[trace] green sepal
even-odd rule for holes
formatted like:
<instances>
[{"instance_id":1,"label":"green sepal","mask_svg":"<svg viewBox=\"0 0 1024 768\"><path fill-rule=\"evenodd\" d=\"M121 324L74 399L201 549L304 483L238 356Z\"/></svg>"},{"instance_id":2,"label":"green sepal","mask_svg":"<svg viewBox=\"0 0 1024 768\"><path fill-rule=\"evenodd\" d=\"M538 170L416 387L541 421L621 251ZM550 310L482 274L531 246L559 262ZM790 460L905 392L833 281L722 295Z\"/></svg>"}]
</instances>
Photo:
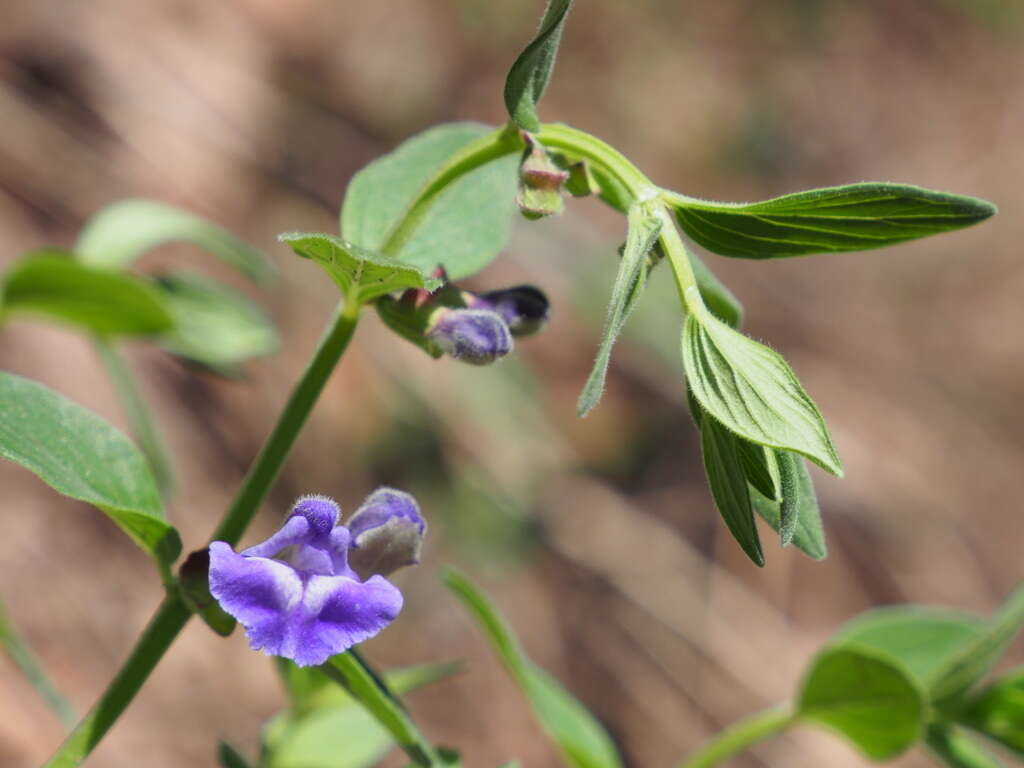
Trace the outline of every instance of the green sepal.
<instances>
[{"instance_id":1,"label":"green sepal","mask_svg":"<svg viewBox=\"0 0 1024 768\"><path fill-rule=\"evenodd\" d=\"M229 636L233 631L237 623L235 619L224 611L209 591L209 551L207 547L190 553L179 568L178 584L181 596L188 608L197 615L217 634L223 637Z\"/></svg>"}]
</instances>

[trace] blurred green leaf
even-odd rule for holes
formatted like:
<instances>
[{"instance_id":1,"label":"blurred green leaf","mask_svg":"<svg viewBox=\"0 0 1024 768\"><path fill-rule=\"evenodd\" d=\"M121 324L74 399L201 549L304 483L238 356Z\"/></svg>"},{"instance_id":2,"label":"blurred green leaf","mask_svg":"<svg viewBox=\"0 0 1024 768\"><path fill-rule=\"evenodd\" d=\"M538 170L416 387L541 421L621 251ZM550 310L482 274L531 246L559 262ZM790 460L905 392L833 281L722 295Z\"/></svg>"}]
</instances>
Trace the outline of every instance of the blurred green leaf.
<instances>
[{"instance_id":1,"label":"blurred green leaf","mask_svg":"<svg viewBox=\"0 0 1024 768\"><path fill-rule=\"evenodd\" d=\"M688 254L698 288L704 303L712 314L727 325L737 330L742 326L743 318L743 308L741 304L728 288L724 285L695 253L691 250Z\"/></svg>"},{"instance_id":2,"label":"blurred green leaf","mask_svg":"<svg viewBox=\"0 0 1024 768\"><path fill-rule=\"evenodd\" d=\"M77 717L71 705L51 681L40 663L8 618L4 605L0 601L0 644L13 662L40 696L66 727L71 728L77 723Z\"/></svg>"},{"instance_id":3,"label":"blurred green leaf","mask_svg":"<svg viewBox=\"0 0 1024 768\"><path fill-rule=\"evenodd\" d=\"M952 654L935 673L929 688L929 692L933 702L940 705L947 703L959 696L986 674L1002 655L1024 623L1024 585L1020 585L1009 597L1000 610L987 624L984 630Z\"/></svg>"},{"instance_id":4,"label":"blurred green leaf","mask_svg":"<svg viewBox=\"0 0 1024 768\"><path fill-rule=\"evenodd\" d=\"M279 240L286 243L300 256L311 259L321 266L336 283L343 294L347 296L352 285L358 285L358 298L360 302L370 301L380 296L408 288L423 288L433 290L440 286L441 281L428 276L417 267L382 255L327 234L293 232L279 235Z\"/></svg>"},{"instance_id":5,"label":"blurred green leaf","mask_svg":"<svg viewBox=\"0 0 1024 768\"><path fill-rule=\"evenodd\" d=\"M277 350L279 341L275 327L260 307L247 298L216 281L189 272L175 272L158 277L156 284L174 321L174 328L162 338L161 343L164 348L177 355L228 373L251 358L269 355Z\"/></svg>"},{"instance_id":6,"label":"blurred green leaf","mask_svg":"<svg viewBox=\"0 0 1024 768\"><path fill-rule=\"evenodd\" d=\"M461 177L442 191L411 236L391 257L428 274L442 264L453 281L481 270L496 257L508 240L515 206L517 157L513 154L501 156ZM380 251L432 176L458 152L494 129L477 123L452 123L434 127L406 141L392 152L372 162L354 176L347 188L341 214L341 232L346 240L372 251Z\"/></svg>"},{"instance_id":7,"label":"blurred green leaf","mask_svg":"<svg viewBox=\"0 0 1024 768\"><path fill-rule=\"evenodd\" d=\"M148 250L162 244L173 242L193 243L257 281L265 281L274 275L273 267L262 254L222 228L190 213L160 202L143 199L127 199L109 205L91 218L82 231L74 250L82 262L99 267L122 269L127 267Z\"/></svg>"},{"instance_id":8,"label":"blurred green leaf","mask_svg":"<svg viewBox=\"0 0 1024 768\"><path fill-rule=\"evenodd\" d=\"M700 432L704 464L709 484L716 506L730 531L743 550L757 566L763 566L765 561L753 513L747 481L739 451L739 439L727 430L716 420L705 413L700 420Z\"/></svg>"},{"instance_id":9,"label":"blurred green leaf","mask_svg":"<svg viewBox=\"0 0 1024 768\"><path fill-rule=\"evenodd\" d=\"M662 227L661 220L652 215L638 202L630 207L628 218L628 234L617 275L613 284L607 315L598 352L591 372L580 395L577 407L577 416L584 416L597 405L603 393L612 348L625 323L641 294L645 280L645 262L658 237Z\"/></svg>"},{"instance_id":10,"label":"blurred green leaf","mask_svg":"<svg viewBox=\"0 0 1024 768\"><path fill-rule=\"evenodd\" d=\"M822 560L828 555L820 513L812 480L802 459L789 453L776 452L777 462L790 461L791 479L779 489L784 502L792 507L791 514L795 519L791 543L801 551L816 560ZM751 489L751 499L754 510L775 530L781 533L782 525L782 502L768 498L755 488Z\"/></svg>"},{"instance_id":11,"label":"blurred green leaf","mask_svg":"<svg viewBox=\"0 0 1024 768\"><path fill-rule=\"evenodd\" d=\"M952 726L939 724L934 724L929 727L925 742L931 753L949 768L1004 768L1004 763L998 759L966 734Z\"/></svg>"},{"instance_id":12,"label":"blurred green leaf","mask_svg":"<svg viewBox=\"0 0 1024 768\"><path fill-rule=\"evenodd\" d=\"M546 88L552 72L566 18L573 0L549 0L536 36L515 61L508 74L504 90L505 104L512 121L525 130L536 133L540 128L540 122L537 116L536 107Z\"/></svg>"},{"instance_id":13,"label":"blurred green leaf","mask_svg":"<svg viewBox=\"0 0 1024 768\"><path fill-rule=\"evenodd\" d=\"M836 476L842 476L842 466L820 412L802 387L786 361L777 353L734 330L707 312L699 318L691 313L686 316L683 337L683 358L689 385L700 405L726 427L743 438L762 445L803 454Z\"/></svg>"},{"instance_id":14,"label":"blurred green leaf","mask_svg":"<svg viewBox=\"0 0 1024 768\"><path fill-rule=\"evenodd\" d=\"M545 730L561 750L569 765L579 768L621 768L622 762L609 736L595 718L551 676L535 664L525 655L513 633L482 592L458 572L448 568L443 577L445 583L461 602L487 636L497 654L512 677L519 685Z\"/></svg>"},{"instance_id":15,"label":"blurred green leaf","mask_svg":"<svg viewBox=\"0 0 1024 768\"><path fill-rule=\"evenodd\" d=\"M908 185L880 183L860 183L806 191L751 204L708 202L674 194L668 198L675 207L679 223L689 236L712 252L727 256L758 259L787 257L826 252L855 251L883 247L972 225L993 215L997 210L992 204L975 198L928 190Z\"/></svg>"},{"instance_id":16,"label":"blurred green leaf","mask_svg":"<svg viewBox=\"0 0 1024 768\"><path fill-rule=\"evenodd\" d=\"M1013 750L1019 756L1024 757L1024 667L1018 667L978 694L970 698L956 716L958 721Z\"/></svg>"},{"instance_id":17,"label":"blurred green leaf","mask_svg":"<svg viewBox=\"0 0 1024 768\"><path fill-rule=\"evenodd\" d=\"M9 373L0 374L0 456L27 468L59 493L92 504L104 512L141 547L150 553L163 565L170 565L180 552L181 542L177 532L164 516L159 495L146 460L127 438L98 416L37 383Z\"/></svg>"},{"instance_id":18,"label":"blurred green leaf","mask_svg":"<svg viewBox=\"0 0 1024 768\"><path fill-rule=\"evenodd\" d=\"M874 650L845 644L824 649L814 660L803 682L798 704L798 718L819 723L839 731L872 760L885 760L896 756L914 744L922 735L926 706L923 694L912 678L898 662Z\"/></svg>"},{"instance_id":19,"label":"blurred green leaf","mask_svg":"<svg viewBox=\"0 0 1024 768\"><path fill-rule=\"evenodd\" d=\"M986 622L979 617L945 609L911 605L901 605L872 610L862 614L845 625L836 636L842 642L850 642L884 651L899 659L924 690L929 689L938 673L951 658L974 642L985 630Z\"/></svg>"},{"instance_id":20,"label":"blurred green leaf","mask_svg":"<svg viewBox=\"0 0 1024 768\"><path fill-rule=\"evenodd\" d=\"M218 762L221 768L250 768L249 764L244 757L227 742L221 741L218 746Z\"/></svg>"},{"instance_id":21,"label":"blurred green leaf","mask_svg":"<svg viewBox=\"0 0 1024 768\"><path fill-rule=\"evenodd\" d=\"M4 276L0 292L0 307L5 313L25 312L47 316L102 336L155 334L173 328L173 321L158 292L145 282L132 276L85 265L61 256L52 248L38 255L32 254L12 266Z\"/></svg>"}]
</instances>

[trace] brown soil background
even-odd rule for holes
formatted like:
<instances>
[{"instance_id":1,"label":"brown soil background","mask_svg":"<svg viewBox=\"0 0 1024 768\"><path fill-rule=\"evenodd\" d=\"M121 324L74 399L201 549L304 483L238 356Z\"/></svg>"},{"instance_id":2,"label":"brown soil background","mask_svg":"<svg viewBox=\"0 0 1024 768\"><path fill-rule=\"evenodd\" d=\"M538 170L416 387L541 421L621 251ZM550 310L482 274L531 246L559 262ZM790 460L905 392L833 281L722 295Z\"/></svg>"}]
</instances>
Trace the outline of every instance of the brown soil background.
<instances>
[{"instance_id":1,"label":"brown soil background","mask_svg":"<svg viewBox=\"0 0 1024 768\"><path fill-rule=\"evenodd\" d=\"M806 659L843 621L868 607L909 600L990 612L1022 577L1023 337L1024 16L1015 2L669 0L579 1L542 114L593 132L623 150L659 183L703 198L745 200L849 181L887 179L982 196L999 204L1002 215L976 228L892 249L763 264L709 257L709 263L747 304L747 331L785 353L826 415L849 470L843 482L817 475L831 554L820 564L766 541L768 566L756 570L724 533L705 488L695 435L687 419L676 352L679 318L664 272L615 357L604 402L588 420L576 420L573 407L594 352L624 223L593 202L572 203L560 220L518 225L507 254L472 283L480 288L531 281L551 293L555 318L546 333L519 345L517 360L484 371L430 360L367 317L250 535L269 531L295 495L331 493L350 511L378 483L396 484L417 493L433 523L425 564L398 577L409 608L366 652L384 667L465 657L465 673L409 697L414 713L435 741L461 746L467 766L492 766L514 756L531 768L559 764L524 703L435 575L443 564L458 563L491 590L534 657L567 684L608 726L632 766L671 765L721 725L792 693ZM250 365L247 381L222 381L137 342L127 349L174 453L179 489L168 510L189 545L201 543L230 499L332 310L334 286L274 241L278 231L333 230L346 181L363 164L430 124L463 118L500 123L503 73L536 22L539 2L514 1L186 0L3 0L0 9L0 261L45 244L70 245L85 218L112 200L135 195L163 199L207 215L271 254L282 275L268 291L255 291L207 257L185 248L163 248L142 262L145 271L183 262L235 283L265 305L283 332L281 353ZM22 469L1 465L0 594L17 626L80 712L97 697L158 601L161 589L144 556L95 510L55 495ZM194 621L88 764L113 768L213 765L216 739L226 738L254 754L261 724L284 703L270 664L247 650L240 632L225 642ZM123 427L124 421L87 342L67 330L19 320L0 330L0 367L43 381ZM60 741L63 729L5 658L0 660L0 766L38 765ZM735 765L856 767L866 762L831 736L804 728L763 745ZM896 763L902 768L929 764L914 751Z\"/></svg>"}]
</instances>

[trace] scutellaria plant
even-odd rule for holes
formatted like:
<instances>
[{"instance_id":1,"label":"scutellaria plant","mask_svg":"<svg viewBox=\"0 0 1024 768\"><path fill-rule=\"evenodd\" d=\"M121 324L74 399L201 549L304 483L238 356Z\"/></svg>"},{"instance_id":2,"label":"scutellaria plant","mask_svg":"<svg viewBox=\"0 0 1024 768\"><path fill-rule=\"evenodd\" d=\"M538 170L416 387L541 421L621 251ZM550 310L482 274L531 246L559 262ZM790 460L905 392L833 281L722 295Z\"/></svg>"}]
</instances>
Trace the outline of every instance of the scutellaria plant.
<instances>
[{"instance_id":1,"label":"scutellaria plant","mask_svg":"<svg viewBox=\"0 0 1024 768\"><path fill-rule=\"evenodd\" d=\"M862 183L804 191L756 203L710 202L658 186L616 149L582 130L540 120L536 108L548 83L571 0L550 0L537 33L508 73L504 95L510 121L500 128L461 122L433 127L367 166L350 181L340 214L340 234L290 232L279 240L323 269L341 293L338 310L232 503L212 535L176 568L183 542L163 512L163 499L173 491L171 462L115 344L128 336L148 338L174 354L226 376L276 346L275 330L259 309L210 279L176 272L146 278L128 270L142 252L168 239L194 242L259 281L272 275L264 257L225 232L188 214L152 201L125 201L98 213L70 251L50 248L28 254L3 275L2 316L30 313L61 321L91 336L122 400L139 447L93 414L36 383L0 373L0 454L32 471L58 492L94 504L151 555L168 593L122 670L48 763L54 767L80 764L119 717L193 613L223 636L241 624L252 648L277 657L292 704L267 730L259 765L286 765L282 756L304 748L324 683L341 685L329 700L333 725L362 721L361 765L396 742L417 766L456 765L457 752L433 745L414 724L398 695L452 672L445 664L380 674L363 659L355 646L387 628L403 608L403 596L389 574L418 561L427 523L415 500L403 490L378 488L344 525L338 504L316 493L298 498L273 536L237 549L368 305L394 333L435 358L485 366L511 354L516 340L542 330L552 309L542 287L526 285L473 292L458 285L501 253L516 208L530 221L564 212L566 197L596 196L626 217L624 243L592 372L583 385L577 409L582 417L599 404L615 341L652 278L674 282L681 320L681 358L689 407L698 432L711 495L731 534L754 563L765 564L755 514L777 530L781 540L820 560L826 554L823 527L806 460L839 477L844 467L820 412L780 353L740 332L743 308L683 239L728 258L769 259L880 248L978 223L996 212L986 201L901 184ZM1019 670L981 691L976 686L1024 622L1020 591L992 621L907 607L862 617L843 630L812 663L794 705L771 710L724 732L684 765L710 766L797 721L823 723L847 736L871 760L886 760L922 740L948 766L996 765L965 728L1022 753ZM483 629L570 766L622 766L619 749L597 721L551 677L532 662L484 594L464 576L449 570L443 580ZM59 707L63 705L25 652L19 663ZM221 744L219 759L224 767L249 764L234 748ZM20 648L14 630L2 626L8 649ZM339 765L333 751L323 764Z\"/></svg>"}]
</instances>

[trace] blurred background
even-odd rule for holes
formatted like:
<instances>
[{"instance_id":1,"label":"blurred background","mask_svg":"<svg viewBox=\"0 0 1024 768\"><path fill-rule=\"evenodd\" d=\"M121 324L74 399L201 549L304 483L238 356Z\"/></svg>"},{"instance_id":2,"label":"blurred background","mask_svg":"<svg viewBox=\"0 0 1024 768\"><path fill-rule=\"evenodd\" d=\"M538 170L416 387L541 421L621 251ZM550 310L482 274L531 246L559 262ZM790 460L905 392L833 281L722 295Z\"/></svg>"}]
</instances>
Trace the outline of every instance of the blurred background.
<instances>
[{"instance_id":1,"label":"blurred background","mask_svg":"<svg viewBox=\"0 0 1024 768\"><path fill-rule=\"evenodd\" d=\"M462 747L466 766L490 766L516 756L532 768L559 764L521 698L465 615L434 576L441 565L456 562L492 593L534 656L601 718L633 766L671 765L725 723L793 694L805 661L842 622L870 606L912 601L990 612L1022 577L1023 336L1024 7L1000 0L698 0L579 0L570 21L541 117L570 123L610 141L662 185L712 200L755 200L809 187L886 179L986 197L1002 214L975 228L887 250L766 263L706 258L747 307L746 331L785 354L826 416L848 470L842 482L816 474L831 556L818 564L764 536L768 566L753 567L723 529L706 489L696 435L686 412L678 351L679 315L667 272L659 271L615 352L604 402L587 420L575 418L575 401L594 355L625 222L595 201L571 201L563 218L518 224L506 254L470 283L479 289L534 282L554 300L553 321L544 333L520 343L514 358L486 370L430 359L368 314L246 541L271 531L297 494L330 493L350 512L379 483L417 494L432 526L424 564L396 576L408 608L390 630L366 645L367 656L385 667L464 657L464 673L409 696L412 710L433 740ZM122 196L154 197L207 216L272 255L281 277L261 292L195 249L166 246L140 262L143 272L182 262L236 285L264 306L282 331L282 349L232 381L189 366L142 342L126 348L173 453L178 489L168 508L190 549L208 537L282 405L337 300L333 283L274 240L286 229L333 231L347 179L369 160L431 124L454 120L504 121L501 90L506 69L537 24L540 0L293 0L3 1L0 43L0 262L46 244L69 246L89 215ZM12 619L79 712L91 706L157 604L161 588L145 556L97 511L54 494L23 469L1 465L0 594ZM271 664L247 650L241 631L224 641L193 621L89 764L108 767L212 765L218 737L255 754L261 724L285 703ZM62 328L19 320L0 329L0 367L42 381L124 428L125 422L89 342ZM38 765L62 739L62 727L6 659L0 659L0 766ZM800 728L757 749L735 765L858 766L866 761L828 734ZM929 764L915 751L896 765Z\"/></svg>"}]
</instances>

